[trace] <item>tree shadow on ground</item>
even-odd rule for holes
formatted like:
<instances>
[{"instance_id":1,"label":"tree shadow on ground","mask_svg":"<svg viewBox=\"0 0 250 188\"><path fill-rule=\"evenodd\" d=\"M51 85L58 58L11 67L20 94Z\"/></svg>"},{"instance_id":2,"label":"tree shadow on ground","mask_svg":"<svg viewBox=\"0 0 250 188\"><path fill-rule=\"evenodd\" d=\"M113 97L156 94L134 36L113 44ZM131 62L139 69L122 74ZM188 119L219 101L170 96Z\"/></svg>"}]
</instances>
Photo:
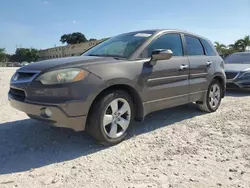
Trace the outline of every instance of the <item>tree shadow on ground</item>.
<instances>
[{"instance_id":1,"label":"tree shadow on ground","mask_svg":"<svg viewBox=\"0 0 250 188\"><path fill-rule=\"evenodd\" d=\"M89 136L83 132L75 132L69 129L59 128L53 127L44 123L29 119L21 120L12 122L8 122L0 124L0 174L9 174L11 173L27 171L33 168L37 168L55 163L71 160L80 157L95 153L108 148L98 144ZM198 110L194 104L190 104L182 106L173 108L152 113L146 117L143 123L135 123L129 134L128 139L134 136L150 132L162 127L170 125L177 122L204 114Z\"/></svg>"}]
</instances>

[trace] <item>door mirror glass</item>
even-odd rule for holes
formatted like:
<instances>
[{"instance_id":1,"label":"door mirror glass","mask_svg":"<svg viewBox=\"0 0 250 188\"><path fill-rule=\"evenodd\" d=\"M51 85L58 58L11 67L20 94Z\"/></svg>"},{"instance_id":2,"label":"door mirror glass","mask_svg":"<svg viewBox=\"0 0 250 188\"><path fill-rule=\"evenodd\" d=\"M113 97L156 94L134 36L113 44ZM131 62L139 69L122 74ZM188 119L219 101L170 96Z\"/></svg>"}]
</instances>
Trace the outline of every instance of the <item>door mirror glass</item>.
<instances>
[{"instance_id":1,"label":"door mirror glass","mask_svg":"<svg viewBox=\"0 0 250 188\"><path fill-rule=\"evenodd\" d=\"M173 54L172 50L161 49L157 49L152 52L151 61L166 60L171 59L173 55Z\"/></svg>"}]
</instances>

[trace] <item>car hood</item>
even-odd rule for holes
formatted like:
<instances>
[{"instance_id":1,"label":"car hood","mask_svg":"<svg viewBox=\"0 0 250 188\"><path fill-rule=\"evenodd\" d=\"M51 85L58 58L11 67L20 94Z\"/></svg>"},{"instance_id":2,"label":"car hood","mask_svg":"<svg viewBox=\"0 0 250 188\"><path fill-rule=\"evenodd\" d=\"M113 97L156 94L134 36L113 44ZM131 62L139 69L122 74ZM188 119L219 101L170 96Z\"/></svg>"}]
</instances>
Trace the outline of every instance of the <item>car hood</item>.
<instances>
[{"instance_id":1,"label":"car hood","mask_svg":"<svg viewBox=\"0 0 250 188\"><path fill-rule=\"evenodd\" d=\"M250 64L225 64L225 71L250 71Z\"/></svg>"},{"instance_id":2,"label":"car hood","mask_svg":"<svg viewBox=\"0 0 250 188\"><path fill-rule=\"evenodd\" d=\"M120 61L110 57L103 57L85 56L73 56L75 57L71 57L63 58L53 59L42 61L36 62L32 64L25 66L19 69L18 71L39 71L43 72L54 69L62 68L79 67L83 67L83 68L90 65L100 63L110 63Z\"/></svg>"}]
</instances>

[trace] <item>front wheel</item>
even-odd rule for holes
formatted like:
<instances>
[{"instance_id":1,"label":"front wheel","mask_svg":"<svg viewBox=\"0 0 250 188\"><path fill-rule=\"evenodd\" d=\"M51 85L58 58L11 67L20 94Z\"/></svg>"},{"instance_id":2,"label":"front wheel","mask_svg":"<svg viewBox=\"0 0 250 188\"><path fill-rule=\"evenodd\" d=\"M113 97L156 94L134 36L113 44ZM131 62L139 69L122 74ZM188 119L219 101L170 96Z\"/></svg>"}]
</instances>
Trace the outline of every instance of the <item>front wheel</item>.
<instances>
[{"instance_id":1,"label":"front wheel","mask_svg":"<svg viewBox=\"0 0 250 188\"><path fill-rule=\"evenodd\" d=\"M104 94L104 96L95 102L90 112L87 124L87 132L93 137L100 143L104 145L113 145L118 143L122 141L126 136L132 120L133 118L133 103L130 95L123 91L119 90Z\"/></svg>"},{"instance_id":2,"label":"front wheel","mask_svg":"<svg viewBox=\"0 0 250 188\"><path fill-rule=\"evenodd\" d=\"M219 81L217 80L213 80L209 86L208 89L205 99L200 103L201 102L197 102L197 104L200 110L207 112L215 112L219 107L221 103L222 93L222 87Z\"/></svg>"}]
</instances>

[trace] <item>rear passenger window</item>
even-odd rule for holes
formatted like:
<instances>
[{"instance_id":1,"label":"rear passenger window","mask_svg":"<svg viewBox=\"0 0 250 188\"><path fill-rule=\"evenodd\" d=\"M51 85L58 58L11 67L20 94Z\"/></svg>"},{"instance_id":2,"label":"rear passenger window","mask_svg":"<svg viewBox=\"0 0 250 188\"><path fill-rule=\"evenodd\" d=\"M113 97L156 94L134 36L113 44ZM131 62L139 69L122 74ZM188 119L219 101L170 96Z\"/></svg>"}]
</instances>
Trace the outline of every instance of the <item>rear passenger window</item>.
<instances>
[{"instance_id":1,"label":"rear passenger window","mask_svg":"<svg viewBox=\"0 0 250 188\"><path fill-rule=\"evenodd\" d=\"M189 36L186 36L185 34L186 45L187 51L187 55L191 56L200 55L204 55L204 51L203 47L198 38L193 37Z\"/></svg>"},{"instance_id":2,"label":"rear passenger window","mask_svg":"<svg viewBox=\"0 0 250 188\"><path fill-rule=\"evenodd\" d=\"M181 38L179 34L174 34L175 33L171 34L166 34L161 36L154 41L146 48L145 52L143 52L143 56L149 57L151 56L153 51L157 49L164 49L168 50L168 49L172 50L173 54L173 56L183 56L183 50L182 45Z\"/></svg>"},{"instance_id":3,"label":"rear passenger window","mask_svg":"<svg viewBox=\"0 0 250 188\"><path fill-rule=\"evenodd\" d=\"M209 42L203 39L200 39L201 42L205 49L206 55L209 56L216 56L216 52L215 51Z\"/></svg>"}]
</instances>

